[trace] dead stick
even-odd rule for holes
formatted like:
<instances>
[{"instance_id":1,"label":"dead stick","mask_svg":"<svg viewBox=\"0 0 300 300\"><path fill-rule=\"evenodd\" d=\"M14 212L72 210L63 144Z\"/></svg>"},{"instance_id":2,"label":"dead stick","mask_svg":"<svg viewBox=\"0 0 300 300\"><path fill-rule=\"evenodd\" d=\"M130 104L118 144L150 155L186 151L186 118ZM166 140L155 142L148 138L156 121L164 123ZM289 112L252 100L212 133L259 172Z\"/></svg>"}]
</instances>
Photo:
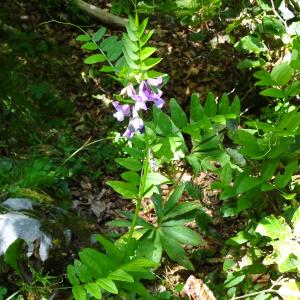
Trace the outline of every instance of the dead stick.
<instances>
[{"instance_id":1,"label":"dead stick","mask_svg":"<svg viewBox=\"0 0 300 300\"><path fill-rule=\"evenodd\" d=\"M114 27L121 28L125 27L125 26L128 21L128 20L112 14L100 8L86 2L82 0L73 0L73 3L81 10L85 12L89 15L103 23Z\"/></svg>"}]
</instances>

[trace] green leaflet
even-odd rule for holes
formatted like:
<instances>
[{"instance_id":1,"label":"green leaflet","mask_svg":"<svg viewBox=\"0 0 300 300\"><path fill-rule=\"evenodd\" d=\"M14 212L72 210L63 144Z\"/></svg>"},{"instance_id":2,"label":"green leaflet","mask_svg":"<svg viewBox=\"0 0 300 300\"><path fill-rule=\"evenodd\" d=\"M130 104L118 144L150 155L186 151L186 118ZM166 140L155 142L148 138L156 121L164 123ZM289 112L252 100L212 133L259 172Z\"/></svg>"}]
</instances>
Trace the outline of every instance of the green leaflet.
<instances>
[{"instance_id":1,"label":"green leaflet","mask_svg":"<svg viewBox=\"0 0 300 300\"><path fill-rule=\"evenodd\" d=\"M101 278L97 279L96 283L102 288L113 294L118 294L118 290L115 284L112 279L106 278Z\"/></svg>"},{"instance_id":2,"label":"green leaflet","mask_svg":"<svg viewBox=\"0 0 300 300\"><path fill-rule=\"evenodd\" d=\"M111 187L118 193L122 195L124 198L125 199L132 199L137 197L138 191L138 187L134 184L121 181L109 181L105 182Z\"/></svg>"},{"instance_id":3,"label":"green leaflet","mask_svg":"<svg viewBox=\"0 0 300 300\"><path fill-rule=\"evenodd\" d=\"M84 285L84 288L89 294L97 299L102 299L102 295L100 286L96 283L89 283Z\"/></svg>"},{"instance_id":4,"label":"green leaflet","mask_svg":"<svg viewBox=\"0 0 300 300\"><path fill-rule=\"evenodd\" d=\"M84 300L88 299L86 297L86 293L83 287L78 285L76 285L72 288L72 292L74 296L75 300Z\"/></svg>"}]
</instances>

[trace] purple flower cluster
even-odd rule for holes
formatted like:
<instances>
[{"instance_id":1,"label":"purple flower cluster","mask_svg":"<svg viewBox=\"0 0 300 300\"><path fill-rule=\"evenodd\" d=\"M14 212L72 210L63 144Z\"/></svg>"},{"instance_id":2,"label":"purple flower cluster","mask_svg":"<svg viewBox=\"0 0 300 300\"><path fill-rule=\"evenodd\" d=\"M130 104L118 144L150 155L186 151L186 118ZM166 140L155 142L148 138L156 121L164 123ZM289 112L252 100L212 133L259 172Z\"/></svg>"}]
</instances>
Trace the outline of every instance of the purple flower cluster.
<instances>
[{"instance_id":1,"label":"purple flower cluster","mask_svg":"<svg viewBox=\"0 0 300 300\"><path fill-rule=\"evenodd\" d=\"M124 121L125 117L129 117L129 121L128 126L126 130L123 135L128 138L131 138L135 132L141 132L144 126L143 120L139 116L139 110L147 110L146 102L153 102L158 108L162 108L165 102L162 98L162 91L158 88L162 85L163 81L162 76L152 79L145 80L140 83L137 91L134 86L130 84L124 88L122 90L120 94L123 96L127 96L133 100L134 104L131 105L127 104L122 105L117 101L113 101L112 103L116 111L113 116L119 121Z\"/></svg>"}]
</instances>

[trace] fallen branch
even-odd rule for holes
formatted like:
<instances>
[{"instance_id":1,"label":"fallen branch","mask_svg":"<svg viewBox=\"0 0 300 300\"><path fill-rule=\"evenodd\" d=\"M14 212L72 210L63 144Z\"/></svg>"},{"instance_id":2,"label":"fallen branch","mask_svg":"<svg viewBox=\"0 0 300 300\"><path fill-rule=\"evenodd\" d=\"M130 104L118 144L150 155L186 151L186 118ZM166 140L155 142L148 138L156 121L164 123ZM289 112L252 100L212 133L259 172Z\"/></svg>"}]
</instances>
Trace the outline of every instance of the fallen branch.
<instances>
[{"instance_id":1,"label":"fallen branch","mask_svg":"<svg viewBox=\"0 0 300 300\"><path fill-rule=\"evenodd\" d=\"M126 24L128 20L112 14L100 8L86 2L82 0L73 0L73 2L78 8L86 13L92 17L98 20L102 23L109 25L113 27L121 28L125 27Z\"/></svg>"}]
</instances>

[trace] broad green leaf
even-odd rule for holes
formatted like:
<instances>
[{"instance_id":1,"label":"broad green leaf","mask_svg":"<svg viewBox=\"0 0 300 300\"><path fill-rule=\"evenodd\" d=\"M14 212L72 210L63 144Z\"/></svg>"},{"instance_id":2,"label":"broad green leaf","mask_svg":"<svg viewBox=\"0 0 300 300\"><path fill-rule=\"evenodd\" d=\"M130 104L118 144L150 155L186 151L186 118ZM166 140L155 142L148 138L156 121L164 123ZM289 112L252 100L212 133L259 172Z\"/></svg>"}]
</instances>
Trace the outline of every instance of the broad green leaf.
<instances>
[{"instance_id":1,"label":"broad green leaf","mask_svg":"<svg viewBox=\"0 0 300 300\"><path fill-rule=\"evenodd\" d=\"M203 244L203 240L201 239L199 234L188 228L183 226L168 226L164 227L164 223L163 222L160 228L161 228L161 232L163 232L164 236L166 236L169 238L174 239L181 243L181 244L192 245L196 246L199 245Z\"/></svg>"},{"instance_id":2,"label":"broad green leaf","mask_svg":"<svg viewBox=\"0 0 300 300\"><path fill-rule=\"evenodd\" d=\"M275 82L272 80L271 75L271 74L264 70L260 70L260 71L255 72L253 76L258 79L260 79L259 81L254 84L257 86L264 86L275 85Z\"/></svg>"},{"instance_id":3,"label":"broad green leaf","mask_svg":"<svg viewBox=\"0 0 300 300\"><path fill-rule=\"evenodd\" d=\"M107 256L100 252L94 249L88 248L84 248L83 250L79 252L79 257L83 264L87 266L90 271L94 279L101 277L108 272L113 267L113 263L112 262Z\"/></svg>"},{"instance_id":4,"label":"broad green leaf","mask_svg":"<svg viewBox=\"0 0 300 300\"><path fill-rule=\"evenodd\" d=\"M298 80L293 82L285 89L285 91L286 95L292 97L298 96L300 93L300 81Z\"/></svg>"},{"instance_id":5,"label":"broad green leaf","mask_svg":"<svg viewBox=\"0 0 300 300\"><path fill-rule=\"evenodd\" d=\"M96 282L100 287L113 294L118 294L118 290L115 284L111 279L105 278L98 278Z\"/></svg>"},{"instance_id":6,"label":"broad green leaf","mask_svg":"<svg viewBox=\"0 0 300 300\"><path fill-rule=\"evenodd\" d=\"M288 163L285 168L284 174L277 174L275 180L275 186L278 188L284 188L288 184L291 179L292 176L296 170L298 166L298 162L297 160L293 160Z\"/></svg>"},{"instance_id":7,"label":"broad green leaf","mask_svg":"<svg viewBox=\"0 0 300 300\"><path fill-rule=\"evenodd\" d=\"M137 31L137 23L135 19L131 16L129 16L129 20L128 24L127 24L132 31Z\"/></svg>"},{"instance_id":8,"label":"broad green leaf","mask_svg":"<svg viewBox=\"0 0 300 300\"><path fill-rule=\"evenodd\" d=\"M230 107L230 113L231 113L235 114L237 119L239 120L240 115L241 111L241 105L240 100L238 96L235 96L232 103Z\"/></svg>"},{"instance_id":9,"label":"broad green leaf","mask_svg":"<svg viewBox=\"0 0 300 300\"><path fill-rule=\"evenodd\" d=\"M218 114L223 115L224 115L228 114L230 106L229 105L229 99L227 93L224 93L221 98L218 109Z\"/></svg>"},{"instance_id":10,"label":"broad green leaf","mask_svg":"<svg viewBox=\"0 0 300 300\"><path fill-rule=\"evenodd\" d=\"M261 64L260 60L246 59L242 60L238 65L238 67L241 69L245 69L256 68L261 66Z\"/></svg>"},{"instance_id":11,"label":"broad green leaf","mask_svg":"<svg viewBox=\"0 0 300 300\"><path fill-rule=\"evenodd\" d=\"M94 54L96 55L92 55L86 58L84 61L85 64L91 64L100 63L106 60L105 56L101 54Z\"/></svg>"},{"instance_id":12,"label":"broad green leaf","mask_svg":"<svg viewBox=\"0 0 300 300\"><path fill-rule=\"evenodd\" d=\"M75 267L72 265L68 265L67 268L67 275L69 280L71 284L75 286L75 285L79 285L80 283L76 275Z\"/></svg>"},{"instance_id":13,"label":"broad green leaf","mask_svg":"<svg viewBox=\"0 0 300 300\"><path fill-rule=\"evenodd\" d=\"M197 147L194 148L194 151L203 151L218 150L219 148L220 140L221 136L212 132L208 132L210 133L204 134L202 136L202 140Z\"/></svg>"},{"instance_id":14,"label":"broad green leaf","mask_svg":"<svg viewBox=\"0 0 300 300\"><path fill-rule=\"evenodd\" d=\"M100 72L109 73L111 73L115 71L114 67L108 66L103 66L102 68L101 66Z\"/></svg>"},{"instance_id":15,"label":"broad green leaf","mask_svg":"<svg viewBox=\"0 0 300 300\"><path fill-rule=\"evenodd\" d=\"M191 98L190 109L190 122L193 123L197 123L197 122L201 123L208 129L211 125L211 123L208 118L204 111L202 106L198 97L196 94L192 94Z\"/></svg>"},{"instance_id":16,"label":"broad green leaf","mask_svg":"<svg viewBox=\"0 0 300 300\"><path fill-rule=\"evenodd\" d=\"M129 25L128 23L126 26L127 33L130 40L136 42L138 39L137 32L136 30L132 30L132 29Z\"/></svg>"},{"instance_id":17,"label":"broad green leaf","mask_svg":"<svg viewBox=\"0 0 300 300\"><path fill-rule=\"evenodd\" d=\"M255 202L253 201L253 197L250 196L246 193L245 195L240 196L237 202L236 214L240 214L239 213L254 206Z\"/></svg>"},{"instance_id":18,"label":"broad green leaf","mask_svg":"<svg viewBox=\"0 0 300 300\"><path fill-rule=\"evenodd\" d=\"M138 189L137 186L131 183L124 182L120 181L107 181L107 185L108 185L113 188L116 192L122 195L124 199L131 199L136 198L138 193Z\"/></svg>"},{"instance_id":19,"label":"broad green leaf","mask_svg":"<svg viewBox=\"0 0 300 300\"><path fill-rule=\"evenodd\" d=\"M101 40L104 35L106 31L106 28L105 27L101 27L99 30L94 33L93 33L92 37L93 41L97 42Z\"/></svg>"},{"instance_id":20,"label":"broad green leaf","mask_svg":"<svg viewBox=\"0 0 300 300\"><path fill-rule=\"evenodd\" d=\"M292 232L290 227L286 223L283 217L276 218L273 214L262 219L259 223L256 229L256 232L260 233L261 235L270 237L272 239L286 240L291 238L292 236Z\"/></svg>"},{"instance_id":21,"label":"broad green leaf","mask_svg":"<svg viewBox=\"0 0 300 300\"><path fill-rule=\"evenodd\" d=\"M163 252L161 240L160 237L160 236L156 231L154 242L154 247L155 249L153 250L151 260L159 264L161 260L162 256L162 250Z\"/></svg>"},{"instance_id":22,"label":"broad green leaf","mask_svg":"<svg viewBox=\"0 0 300 300\"><path fill-rule=\"evenodd\" d=\"M138 55L127 48L124 47L123 50L124 55L128 56L126 57L133 61L137 61L139 58L139 56Z\"/></svg>"},{"instance_id":23,"label":"broad green leaf","mask_svg":"<svg viewBox=\"0 0 300 300\"><path fill-rule=\"evenodd\" d=\"M139 185L140 181L140 175L138 173L131 171L126 171L121 174L121 177L128 182L133 184L137 186Z\"/></svg>"},{"instance_id":24,"label":"broad green leaf","mask_svg":"<svg viewBox=\"0 0 300 300\"><path fill-rule=\"evenodd\" d=\"M140 46L143 47L148 41L152 36L154 32L154 30L150 30L147 34L144 34L141 38L140 42Z\"/></svg>"},{"instance_id":25,"label":"broad green leaf","mask_svg":"<svg viewBox=\"0 0 300 300\"><path fill-rule=\"evenodd\" d=\"M163 219L165 220L179 216L192 211L198 208L198 204L191 202L184 202L186 203L181 203L172 208L167 214L165 214Z\"/></svg>"},{"instance_id":26,"label":"broad green leaf","mask_svg":"<svg viewBox=\"0 0 300 300\"><path fill-rule=\"evenodd\" d=\"M212 117L216 115L217 111L217 107L216 98L213 94L212 92L209 92L206 99L204 107L205 112L208 117Z\"/></svg>"},{"instance_id":27,"label":"broad green leaf","mask_svg":"<svg viewBox=\"0 0 300 300\"><path fill-rule=\"evenodd\" d=\"M145 187L145 190L147 190L151 185L156 186L161 185L161 184L170 182L170 180L166 177L158 173L150 172L147 175Z\"/></svg>"},{"instance_id":28,"label":"broad green leaf","mask_svg":"<svg viewBox=\"0 0 300 300\"><path fill-rule=\"evenodd\" d=\"M157 132L158 134L162 134L166 136L169 136L172 132L172 123L169 117L163 112L155 106L153 106L153 116L154 122L157 128Z\"/></svg>"},{"instance_id":29,"label":"broad green leaf","mask_svg":"<svg viewBox=\"0 0 300 300\"><path fill-rule=\"evenodd\" d=\"M234 137L234 139L235 143L243 146L241 150L239 152L244 155L246 156L253 157L257 157L261 156L264 151L260 148L254 135L247 131L240 129L242 130L238 130L237 134Z\"/></svg>"},{"instance_id":30,"label":"broad green leaf","mask_svg":"<svg viewBox=\"0 0 300 300\"><path fill-rule=\"evenodd\" d=\"M275 172L278 167L279 161L278 159L273 159L275 160L267 160L262 166L261 170L262 175L261 175L264 180L267 181L271 179Z\"/></svg>"},{"instance_id":31,"label":"broad green leaf","mask_svg":"<svg viewBox=\"0 0 300 300\"><path fill-rule=\"evenodd\" d=\"M290 64L291 67L296 70L300 70L300 60L298 59L294 60L292 60Z\"/></svg>"},{"instance_id":32,"label":"broad green leaf","mask_svg":"<svg viewBox=\"0 0 300 300\"><path fill-rule=\"evenodd\" d=\"M195 155L190 155L186 156L186 158L189 164L192 166L193 170L194 173L197 174L201 171L201 164L198 157Z\"/></svg>"},{"instance_id":33,"label":"broad green leaf","mask_svg":"<svg viewBox=\"0 0 300 300\"><path fill-rule=\"evenodd\" d=\"M82 34L76 37L77 42L78 41L85 42L87 42L91 40L89 36L85 34Z\"/></svg>"},{"instance_id":34,"label":"broad green leaf","mask_svg":"<svg viewBox=\"0 0 300 300\"><path fill-rule=\"evenodd\" d=\"M237 235L233 237L228 239L225 243L227 245L235 246L239 246L243 244L244 244L249 241L249 234L243 231L239 231Z\"/></svg>"},{"instance_id":35,"label":"broad green leaf","mask_svg":"<svg viewBox=\"0 0 300 300\"><path fill-rule=\"evenodd\" d=\"M259 25L259 30L264 33L268 33L274 35L282 35L286 33L286 30L282 22L276 16L276 18L274 17L264 16L262 22L263 23Z\"/></svg>"},{"instance_id":36,"label":"broad green leaf","mask_svg":"<svg viewBox=\"0 0 300 300\"><path fill-rule=\"evenodd\" d=\"M114 280L117 281L134 282L134 278L126 272L121 269L118 269L113 272L109 274L108 279Z\"/></svg>"},{"instance_id":37,"label":"broad green leaf","mask_svg":"<svg viewBox=\"0 0 300 300\"><path fill-rule=\"evenodd\" d=\"M158 58L147 58L147 59L143 61L141 68L144 71L146 71L152 68L156 65L160 63L162 59L163 58L156 57Z\"/></svg>"},{"instance_id":38,"label":"broad green leaf","mask_svg":"<svg viewBox=\"0 0 300 300\"><path fill-rule=\"evenodd\" d=\"M239 275L237 276L233 274L229 274L227 278L224 283L224 288L230 288L235 286L242 282L245 278L245 275Z\"/></svg>"},{"instance_id":39,"label":"broad green leaf","mask_svg":"<svg viewBox=\"0 0 300 300\"><path fill-rule=\"evenodd\" d=\"M232 164L228 163L226 164L225 164L221 171L220 176L220 178L221 182L227 185L229 185L231 183L232 179L232 170L231 165Z\"/></svg>"},{"instance_id":40,"label":"broad green leaf","mask_svg":"<svg viewBox=\"0 0 300 300\"><path fill-rule=\"evenodd\" d=\"M147 47L143 48L140 54L140 60L143 61L151 56L157 49L154 47Z\"/></svg>"},{"instance_id":41,"label":"broad green leaf","mask_svg":"<svg viewBox=\"0 0 300 300\"><path fill-rule=\"evenodd\" d=\"M126 158L116 158L115 160L118 164L131 171L135 171L136 172L141 170L142 169L142 165L140 161L136 159L128 157Z\"/></svg>"},{"instance_id":42,"label":"broad green leaf","mask_svg":"<svg viewBox=\"0 0 300 300\"><path fill-rule=\"evenodd\" d=\"M128 51L130 51L134 53L138 51L139 50L138 47L135 42L131 41L127 35L125 34L124 34L122 39L123 41L123 43L125 47Z\"/></svg>"},{"instance_id":43,"label":"broad green leaf","mask_svg":"<svg viewBox=\"0 0 300 300\"><path fill-rule=\"evenodd\" d=\"M180 199L181 198L185 188L185 185L183 184L181 184L175 189L167 200L164 207L163 212L164 215L166 215L176 204Z\"/></svg>"},{"instance_id":44,"label":"broad green leaf","mask_svg":"<svg viewBox=\"0 0 300 300\"><path fill-rule=\"evenodd\" d=\"M75 300L86 300L86 293L83 287L79 285L75 285L72 289L73 297L74 295Z\"/></svg>"},{"instance_id":45,"label":"broad green leaf","mask_svg":"<svg viewBox=\"0 0 300 300\"><path fill-rule=\"evenodd\" d=\"M235 46L237 49L241 49L249 51L251 53L259 54L259 53L268 51L268 49L265 45L262 40L254 36L247 35L249 36L245 36L242 38L240 40Z\"/></svg>"},{"instance_id":46,"label":"broad green leaf","mask_svg":"<svg viewBox=\"0 0 300 300\"><path fill-rule=\"evenodd\" d=\"M81 48L92 51L98 49L97 45L95 43L91 42L88 42L84 43L81 47Z\"/></svg>"},{"instance_id":47,"label":"broad green leaf","mask_svg":"<svg viewBox=\"0 0 300 300\"><path fill-rule=\"evenodd\" d=\"M274 67L271 72L271 78L279 85L285 85L289 82L293 75L294 71L287 62L284 62Z\"/></svg>"},{"instance_id":48,"label":"broad green leaf","mask_svg":"<svg viewBox=\"0 0 300 300\"><path fill-rule=\"evenodd\" d=\"M170 239L169 236L165 236L161 229L158 229L158 233L159 233L163 248L166 252L169 257L173 260L190 270L194 270L194 268L192 264L186 255L184 250L183 249L177 241L173 239Z\"/></svg>"},{"instance_id":49,"label":"broad green leaf","mask_svg":"<svg viewBox=\"0 0 300 300\"><path fill-rule=\"evenodd\" d=\"M158 266L157 263L145 258L137 258L132 260L126 264L123 265L119 268L127 272L132 272L141 271L145 268L153 268Z\"/></svg>"},{"instance_id":50,"label":"broad green leaf","mask_svg":"<svg viewBox=\"0 0 300 300\"><path fill-rule=\"evenodd\" d=\"M262 183L262 180L258 178L254 177L251 177L247 174L242 174L235 183L236 192L239 194L243 193L257 186Z\"/></svg>"},{"instance_id":51,"label":"broad green leaf","mask_svg":"<svg viewBox=\"0 0 300 300\"><path fill-rule=\"evenodd\" d=\"M122 41L116 41L112 48L111 48L107 51L107 55L108 59L112 62L116 61L122 55L123 51L123 45Z\"/></svg>"},{"instance_id":52,"label":"broad green leaf","mask_svg":"<svg viewBox=\"0 0 300 300\"><path fill-rule=\"evenodd\" d=\"M78 260L75 260L74 263L74 267L77 275L81 282L87 283L91 281L92 279L91 273L90 272L88 268Z\"/></svg>"},{"instance_id":53,"label":"broad green leaf","mask_svg":"<svg viewBox=\"0 0 300 300\"><path fill-rule=\"evenodd\" d=\"M139 65L138 65L128 56L127 51L127 49L125 52L123 48L123 53L126 61L129 67L135 70L138 70L140 68Z\"/></svg>"},{"instance_id":54,"label":"broad green leaf","mask_svg":"<svg viewBox=\"0 0 300 300\"><path fill-rule=\"evenodd\" d=\"M102 296L101 289L97 283L87 283L89 284L85 284L84 287L85 289L89 294L97 299L102 299Z\"/></svg>"},{"instance_id":55,"label":"broad green leaf","mask_svg":"<svg viewBox=\"0 0 300 300\"><path fill-rule=\"evenodd\" d=\"M225 125L226 123L226 119L224 115L216 115L212 117L211 118L212 122L216 123L223 124Z\"/></svg>"},{"instance_id":56,"label":"broad green leaf","mask_svg":"<svg viewBox=\"0 0 300 300\"><path fill-rule=\"evenodd\" d=\"M114 46L118 39L116 36L111 36L105 39L100 43L100 47L103 51L107 52L111 50L110 49Z\"/></svg>"},{"instance_id":57,"label":"broad green leaf","mask_svg":"<svg viewBox=\"0 0 300 300\"><path fill-rule=\"evenodd\" d=\"M181 107L173 97L170 101L170 106L171 116L172 120L177 127L180 128L181 128L187 125L187 117L185 113Z\"/></svg>"},{"instance_id":58,"label":"broad green leaf","mask_svg":"<svg viewBox=\"0 0 300 300\"><path fill-rule=\"evenodd\" d=\"M98 235L97 234L96 239L99 243L100 242L105 249L107 254L113 259L118 259L116 260L121 261L123 257L123 253L122 252L118 247L108 240L103 237L104 236Z\"/></svg>"},{"instance_id":59,"label":"broad green leaf","mask_svg":"<svg viewBox=\"0 0 300 300\"><path fill-rule=\"evenodd\" d=\"M160 193L156 193L152 195L151 199L154 205L158 219L159 219L159 221L161 220L163 208L162 207L162 195Z\"/></svg>"},{"instance_id":60,"label":"broad green leaf","mask_svg":"<svg viewBox=\"0 0 300 300\"><path fill-rule=\"evenodd\" d=\"M229 271L235 266L236 262L232 259L231 258L227 258L224 260L223 267L223 271L225 272Z\"/></svg>"},{"instance_id":61,"label":"broad green leaf","mask_svg":"<svg viewBox=\"0 0 300 300\"><path fill-rule=\"evenodd\" d=\"M268 88L260 92L260 95L268 97L279 98L285 98L286 96L285 92L282 90L275 88Z\"/></svg>"},{"instance_id":62,"label":"broad green leaf","mask_svg":"<svg viewBox=\"0 0 300 300\"><path fill-rule=\"evenodd\" d=\"M141 23L139 27L139 37L141 38L143 35L148 23L148 18L145 18Z\"/></svg>"}]
</instances>

